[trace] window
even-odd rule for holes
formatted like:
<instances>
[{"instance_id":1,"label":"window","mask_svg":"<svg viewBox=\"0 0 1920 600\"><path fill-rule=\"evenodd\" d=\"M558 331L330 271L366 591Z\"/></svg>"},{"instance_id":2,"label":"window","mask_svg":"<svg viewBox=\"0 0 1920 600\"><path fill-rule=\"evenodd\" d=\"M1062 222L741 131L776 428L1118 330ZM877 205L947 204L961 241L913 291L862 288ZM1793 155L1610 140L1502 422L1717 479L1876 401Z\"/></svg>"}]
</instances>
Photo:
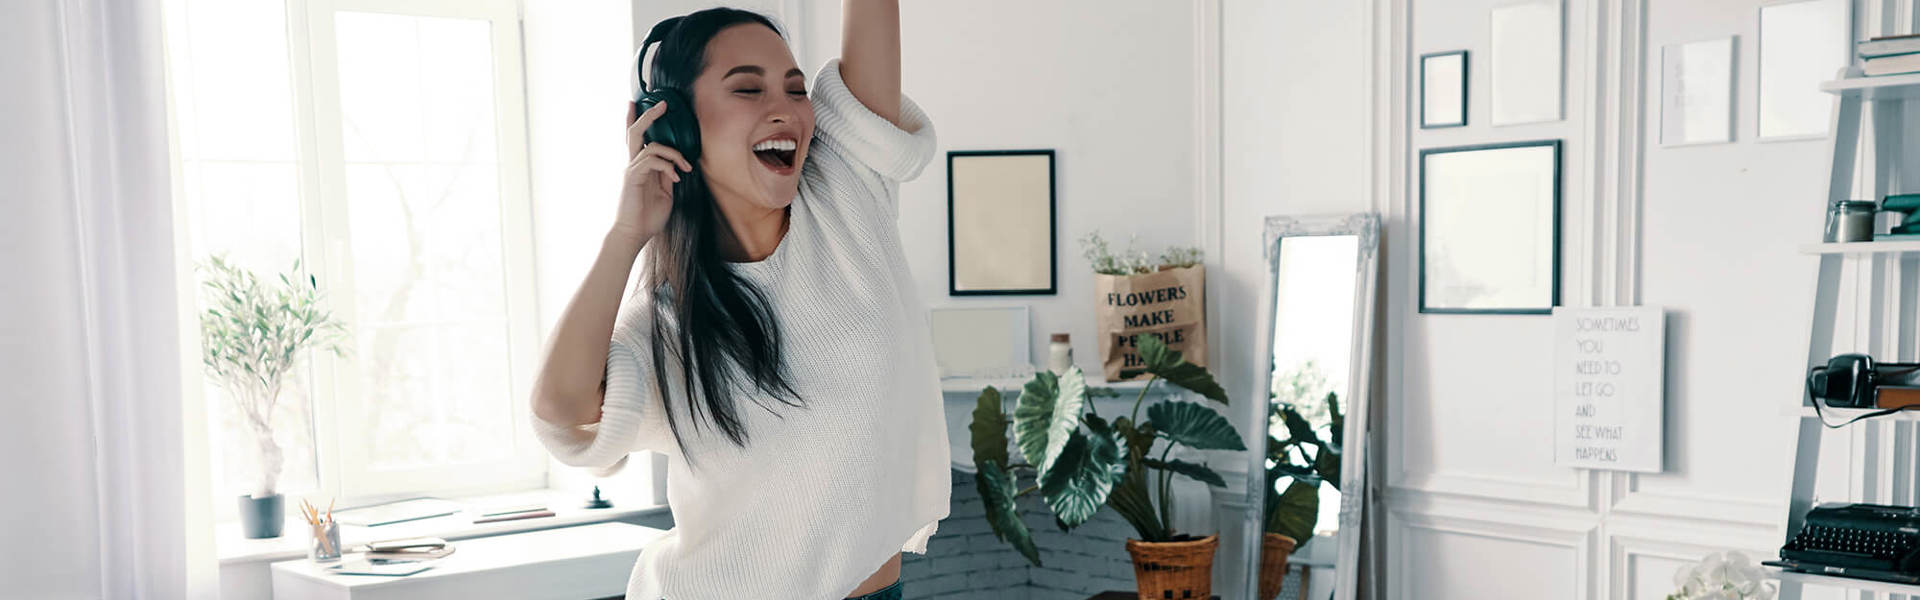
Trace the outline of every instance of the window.
<instances>
[{"instance_id":1,"label":"window","mask_svg":"<svg viewBox=\"0 0 1920 600\"><path fill-rule=\"evenodd\" d=\"M351 330L350 352L341 358L318 352L284 389L275 410L275 436L287 457L278 492L338 495L343 506L360 500L416 493L478 493L543 486L547 456L531 434L523 409L538 357L518 10L514 0L166 0L166 43L177 174L181 180L189 255L199 260L220 251L267 279L288 269L296 257L322 283L330 309ZM253 481L255 449L221 389L207 383L217 497L245 494ZM231 512L233 502L215 502L218 511Z\"/></svg>"}]
</instances>

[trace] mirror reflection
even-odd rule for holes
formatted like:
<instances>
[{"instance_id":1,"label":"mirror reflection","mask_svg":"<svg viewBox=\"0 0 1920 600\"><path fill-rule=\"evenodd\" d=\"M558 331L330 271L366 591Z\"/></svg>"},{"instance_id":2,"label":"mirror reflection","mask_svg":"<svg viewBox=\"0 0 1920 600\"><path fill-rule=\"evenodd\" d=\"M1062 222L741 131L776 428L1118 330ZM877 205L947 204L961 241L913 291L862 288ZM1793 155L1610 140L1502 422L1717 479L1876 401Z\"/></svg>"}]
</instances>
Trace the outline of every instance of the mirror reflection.
<instances>
[{"instance_id":1,"label":"mirror reflection","mask_svg":"<svg viewBox=\"0 0 1920 600\"><path fill-rule=\"evenodd\" d=\"M1266 388L1263 466L1260 476L1260 564L1257 599L1351 597L1351 590L1342 590L1353 580L1355 554L1341 551L1358 540L1358 514L1343 519L1343 491L1357 491L1358 473L1348 473L1349 454L1365 440L1347 433L1365 429L1351 425L1356 390L1353 381L1367 373L1362 332L1369 329L1356 319L1371 313L1363 274L1372 272L1371 221L1364 218L1269 222L1267 249L1269 275L1267 324L1260 337Z\"/></svg>"}]
</instances>

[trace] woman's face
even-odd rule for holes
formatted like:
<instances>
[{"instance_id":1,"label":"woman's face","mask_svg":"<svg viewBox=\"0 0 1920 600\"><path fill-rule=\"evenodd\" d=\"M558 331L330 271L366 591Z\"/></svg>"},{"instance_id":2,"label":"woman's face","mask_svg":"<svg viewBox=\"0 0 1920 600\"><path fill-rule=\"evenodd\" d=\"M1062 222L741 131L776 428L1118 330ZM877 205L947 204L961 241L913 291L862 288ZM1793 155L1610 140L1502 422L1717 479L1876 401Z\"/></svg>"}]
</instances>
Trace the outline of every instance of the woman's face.
<instances>
[{"instance_id":1,"label":"woman's face","mask_svg":"<svg viewBox=\"0 0 1920 600\"><path fill-rule=\"evenodd\" d=\"M743 200L758 208L781 209L792 203L815 124L813 108L806 94L805 79L783 39L770 29L757 23L724 28L711 39L706 49L706 68L694 82L695 114L700 126L702 152L698 163L715 196Z\"/></svg>"}]
</instances>

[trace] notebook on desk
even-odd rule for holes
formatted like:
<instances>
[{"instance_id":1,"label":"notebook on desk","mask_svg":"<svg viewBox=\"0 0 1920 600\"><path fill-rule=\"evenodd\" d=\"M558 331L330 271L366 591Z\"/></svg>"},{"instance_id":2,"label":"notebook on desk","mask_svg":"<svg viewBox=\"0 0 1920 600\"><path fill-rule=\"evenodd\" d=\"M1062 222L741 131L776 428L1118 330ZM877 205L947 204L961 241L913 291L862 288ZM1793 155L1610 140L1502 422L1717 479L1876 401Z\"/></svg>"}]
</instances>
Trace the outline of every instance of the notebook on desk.
<instances>
[{"instance_id":1,"label":"notebook on desk","mask_svg":"<svg viewBox=\"0 0 1920 600\"><path fill-rule=\"evenodd\" d=\"M438 561L374 562L360 555L347 555L340 563L327 568L328 574L354 575L406 576L432 568Z\"/></svg>"}]
</instances>

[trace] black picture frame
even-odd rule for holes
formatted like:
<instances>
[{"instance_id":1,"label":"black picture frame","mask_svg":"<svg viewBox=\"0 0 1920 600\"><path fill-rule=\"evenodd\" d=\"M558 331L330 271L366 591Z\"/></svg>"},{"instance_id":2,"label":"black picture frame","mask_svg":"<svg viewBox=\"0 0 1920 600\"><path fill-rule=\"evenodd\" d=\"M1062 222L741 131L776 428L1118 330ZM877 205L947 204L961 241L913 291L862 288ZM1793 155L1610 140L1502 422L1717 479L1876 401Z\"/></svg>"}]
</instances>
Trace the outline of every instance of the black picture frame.
<instances>
[{"instance_id":1,"label":"black picture frame","mask_svg":"<svg viewBox=\"0 0 1920 600\"><path fill-rule=\"evenodd\" d=\"M946 154L948 294L953 296L1056 295L1058 285L1058 236L1057 161L1054 149L1018 149L1014 150L950 150ZM954 192L954 160L975 157L1034 156L1046 156L1047 164L1047 214L1048 282L1045 288L1017 288L959 289L956 264L961 260L956 254L956 198Z\"/></svg>"},{"instance_id":2,"label":"black picture frame","mask_svg":"<svg viewBox=\"0 0 1920 600\"><path fill-rule=\"evenodd\" d=\"M1429 53L1420 55L1420 79L1419 86L1420 94L1419 121L1421 129L1440 129L1466 127L1468 123L1470 111L1469 96L1470 74L1470 55L1468 50L1462 49ZM1454 55L1459 55L1461 63L1459 87L1459 99L1460 113L1458 122L1429 122L1427 107L1429 100L1425 93L1428 74L1428 60Z\"/></svg>"},{"instance_id":3,"label":"black picture frame","mask_svg":"<svg viewBox=\"0 0 1920 600\"><path fill-rule=\"evenodd\" d=\"M1562 231L1564 174L1562 140L1552 139L1421 149L1418 166L1418 232L1419 280L1417 284L1418 312L1424 314L1515 314L1538 315L1551 314L1552 308L1561 305L1562 293ZM1429 251L1428 197L1429 157L1439 154L1502 150L1529 147L1548 147L1552 148L1551 235L1551 282L1547 305L1539 307L1499 308L1464 308L1430 307L1427 295Z\"/></svg>"}]
</instances>

